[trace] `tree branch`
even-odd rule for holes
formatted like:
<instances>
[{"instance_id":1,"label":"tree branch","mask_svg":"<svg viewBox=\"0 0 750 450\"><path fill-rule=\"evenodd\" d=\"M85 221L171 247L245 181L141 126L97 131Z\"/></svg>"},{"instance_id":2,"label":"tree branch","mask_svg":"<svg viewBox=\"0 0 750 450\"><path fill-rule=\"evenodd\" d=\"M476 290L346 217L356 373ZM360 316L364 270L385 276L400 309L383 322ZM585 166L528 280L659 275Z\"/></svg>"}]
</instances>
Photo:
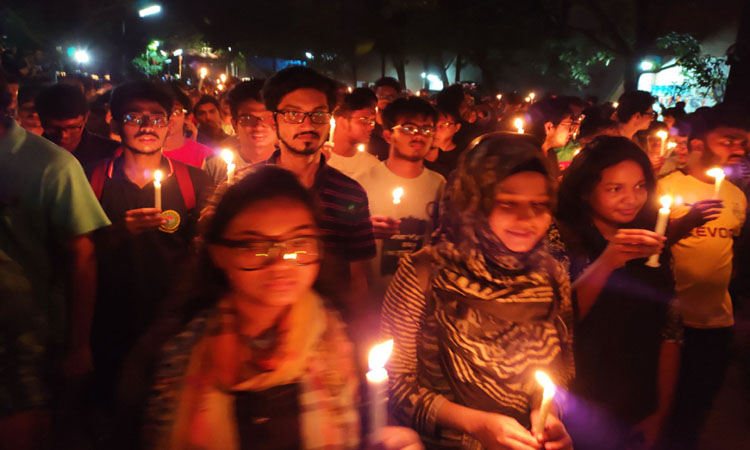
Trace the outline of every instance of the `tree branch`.
<instances>
[{"instance_id":1,"label":"tree branch","mask_svg":"<svg viewBox=\"0 0 750 450\"><path fill-rule=\"evenodd\" d=\"M622 52L616 49L611 45L602 40L594 31L570 25L569 26L570 29L583 35L589 39L596 44L601 46L610 51L617 54L622 54Z\"/></svg>"}]
</instances>

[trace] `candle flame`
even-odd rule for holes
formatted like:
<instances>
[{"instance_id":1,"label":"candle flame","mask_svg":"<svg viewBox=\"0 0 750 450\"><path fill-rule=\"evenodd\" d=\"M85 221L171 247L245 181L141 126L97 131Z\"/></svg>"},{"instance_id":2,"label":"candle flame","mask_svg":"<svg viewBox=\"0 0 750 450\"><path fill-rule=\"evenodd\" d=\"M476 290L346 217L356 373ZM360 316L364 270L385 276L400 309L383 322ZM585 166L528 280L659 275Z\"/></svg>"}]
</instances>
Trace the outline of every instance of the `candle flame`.
<instances>
[{"instance_id":1,"label":"candle flame","mask_svg":"<svg viewBox=\"0 0 750 450\"><path fill-rule=\"evenodd\" d=\"M397 204L401 203L401 199L404 194L404 189L401 187L397 187L393 192L392 194L393 198L393 204Z\"/></svg>"},{"instance_id":2,"label":"candle flame","mask_svg":"<svg viewBox=\"0 0 750 450\"><path fill-rule=\"evenodd\" d=\"M384 368L391 354L393 347L393 341L392 339L374 346L369 353L368 364L371 371L376 371Z\"/></svg>"},{"instance_id":3,"label":"candle flame","mask_svg":"<svg viewBox=\"0 0 750 450\"><path fill-rule=\"evenodd\" d=\"M523 128L524 124L524 121L520 118L516 118L514 122L514 126L519 129Z\"/></svg>"},{"instance_id":4,"label":"candle flame","mask_svg":"<svg viewBox=\"0 0 750 450\"><path fill-rule=\"evenodd\" d=\"M617 109L619 106L619 102L614 102L612 106L613 106L613 108Z\"/></svg>"},{"instance_id":5,"label":"candle flame","mask_svg":"<svg viewBox=\"0 0 750 450\"><path fill-rule=\"evenodd\" d=\"M227 75L223 73L219 75L221 76L219 77L223 84L224 83L225 83L227 79Z\"/></svg>"},{"instance_id":6,"label":"candle flame","mask_svg":"<svg viewBox=\"0 0 750 450\"><path fill-rule=\"evenodd\" d=\"M667 139L668 135L667 131L661 130L656 133L656 136L660 138L661 139Z\"/></svg>"},{"instance_id":7,"label":"candle flame","mask_svg":"<svg viewBox=\"0 0 750 450\"><path fill-rule=\"evenodd\" d=\"M417 97L420 97L421 95L421 91L417 91L416 94Z\"/></svg>"},{"instance_id":8,"label":"candle flame","mask_svg":"<svg viewBox=\"0 0 750 450\"><path fill-rule=\"evenodd\" d=\"M295 253L286 253L283 255L283 259L286 260L296 260L297 258L297 254Z\"/></svg>"},{"instance_id":9,"label":"candle flame","mask_svg":"<svg viewBox=\"0 0 750 450\"><path fill-rule=\"evenodd\" d=\"M502 98L502 94L497 94L496 98L498 99L496 100L501 100Z\"/></svg>"},{"instance_id":10,"label":"candle flame","mask_svg":"<svg viewBox=\"0 0 750 450\"><path fill-rule=\"evenodd\" d=\"M360 152L364 152L365 150L365 144L360 144L357 146L357 150Z\"/></svg>"},{"instance_id":11,"label":"candle flame","mask_svg":"<svg viewBox=\"0 0 750 450\"><path fill-rule=\"evenodd\" d=\"M533 92L531 92L528 97L532 100L535 99L535 93Z\"/></svg>"},{"instance_id":12,"label":"candle flame","mask_svg":"<svg viewBox=\"0 0 750 450\"><path fill-rule=\"evenodd\" d=\"M659 199L659 200L661 204L664 209L669 209L671 206L673 200L671 196L667 195L663 196Z\"/></svg>"},{"instance_id":13,"label":"candle flame","mask_svg":"<svg viewBox=\"0 0 750 450\"><path fill-rule=\"evenodd\" d=\"M669 142L667 145L668 150L669 149L672 149L676 147L677 147L677 143L673 142Z\"/></svg>"},{"instance_id":14,"label":"candle flame","mask_svg":"<svg viewBox=\"0 0 750 450\"><path fill-rule=\"evenodd\" d=\"M555 385L546 373L542 371L536 371L535 376L538 383L543 387L544 391L544 396L549 397L553 396L555 392Z\"/></svg>"},{"instance_id":15,"label":"candle flame","mask_svg":"<svg viewBox=\"0 0 750 450\"><path fill-rule=\"evenodd\" d=\"M208 70L206 67L202 67L199 71L200 75L201 78L205 78L207 76Z\"/></svg>"},{"instance_id":16,"label":"candle flame","mask_svg":"<svg viewBox=\"0 0 750 450\"><path fill-rule=\"evenodd\" d=\"M163 174L161 170L156 170L153 175L155 182L160 183L163 178Z\"/></svg>"},{"instance_id":17,"label":"candle flame","mask_svg":"<svg viewBox=\"0 0 750 450\"><path fill-rule=\"evenodd\" d=\"M718 180L718 179L722 179L725 177L725 173L723 169L717 167L711 169L707 171L707 175L713 177Z\"/></svg>"},{"instance_id":18,"label":"candle flame","mask_svg":"<svg viewBox=\"0 0 750 450\"><path fill-rule=\"evenodd\" d=\"M576 156L581 152L582 148L578 147L580 148L577 148L573 153L574 158Z\"/></svg>"},{"instance_id":19,"label":"candle flame","mask_svg":"<svg viewBox=\"0 0 750 450\"><path fill-rule=\"evenodd\" d=\"M351 86L348 86L347 89L348 93L352 93L353 90Z\"/></svg>"},{"instance_id":20,"label":"candle flame","mask_svg":"<svg viewBox=\"0 0 750 450\"><path fill-rule=\"evenodd\" d=\"M525 102L531 102L532 98L531 100L531 97L527 96L525 99Z\"/></svg>"},{"instance_id":21,"label":"candle flame","mask_svg":"<svg viewBox=\"0 0 750 450\"><path fill-rule=\"evenodd\" d=\"M220 154L222 159L224 160L227 165L231 164L233 161L234 155L232 151L228 149L222 149Z\"/></svg>"}]
</instances>

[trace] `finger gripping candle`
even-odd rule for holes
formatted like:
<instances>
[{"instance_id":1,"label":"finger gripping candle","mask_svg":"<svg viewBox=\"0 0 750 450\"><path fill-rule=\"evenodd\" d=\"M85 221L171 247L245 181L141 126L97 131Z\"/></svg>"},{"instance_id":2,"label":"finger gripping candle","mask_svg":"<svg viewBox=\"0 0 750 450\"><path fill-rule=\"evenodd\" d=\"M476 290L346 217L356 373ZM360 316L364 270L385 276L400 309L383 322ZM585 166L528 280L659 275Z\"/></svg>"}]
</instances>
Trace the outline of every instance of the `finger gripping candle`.
<instances>
[{"instance_id":1,"label":"finger gripping candle","mask_svg":"<svg viewBox=\"0 0 750 450\"><path fill-rule=\"evenodd\" d=\"M532 433L536 435L544 432L547 417L549 414L555 394L555 385L546 373L542 371L536 371L535 376L537 381L543 388L543 396L538 416L532 425Z\"/></svg>"},{"instance_id":2,"label":"finger gripping candle","mask_svg":"<svg viewBox=\"0 0 750 450\"><path fill-rule=\"evenodd\" d=\"M161 182L163 175L160 170L156 170L153 175L154 181L153 183L154 187L154 204L156 209L162 209L161 194Z\"/></svg>"},{"instance_id":3,"label":"finger gripping candle","mask_svg":"<svg viewBox=\"0 0 750 450\"><path fill-rule=\"evenodd\" d=\"M385 367L393 348L393 340L389 340L373 347L369 353L368 364L370 369L366 375L368 386L370 405L370 435L371 443L374 444L380 441L382 428L387 425L387 392L388 374Z\"/></svg>"},{"instance_id":4,"label":"finger gripping candle","mask_svg":"<svg viewBox=\"0 0 750 450\"><path fill-rule=\"evenodd\" d=\"M668 222L672 200L670 196L666 195L660 198L660 202L662 206L659 210L656 224L654 232L664 237ZM647 266L657 268L655 267L660 267L659 258L659 254L657 253L651 256L646 263Z\"/></svg>"}]
</instances>

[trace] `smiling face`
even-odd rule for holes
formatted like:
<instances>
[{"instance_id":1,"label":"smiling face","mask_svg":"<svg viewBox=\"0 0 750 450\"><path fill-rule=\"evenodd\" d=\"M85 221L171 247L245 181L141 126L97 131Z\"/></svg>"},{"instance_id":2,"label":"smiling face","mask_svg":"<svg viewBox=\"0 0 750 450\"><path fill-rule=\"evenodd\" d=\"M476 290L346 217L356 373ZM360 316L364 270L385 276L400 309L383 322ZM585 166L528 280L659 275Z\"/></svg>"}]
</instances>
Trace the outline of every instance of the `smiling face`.
<instances>
[{"instance_id":1,"label":"smiling face","mask_svg":"<svg viewBox=\"0 0 750 450\"><path fill-rule=\"evenodd\" d=\"M233 122L241 146L253 149L271 147L276 143L276 136L274 132L273 114L266 109L263 103L253 100L248 100L239 104L237 108L237 120Z\"/></svg>"},{"instance_id":2,"label":"smiling face","mask_svg":"<svg viewBox=\"0 0 750 450\"><path fill-rule=\"evenodd\" d=\"M229 282L231 290L247 301L264 306L277 307L291 305L303 294L311 289L319 270L319 262L300 266L293 261L279 256L264 266L255 270L247 270L246 260L248 248L230 248L212 244L210 248L211 257L216 266L223 270ZM278 197L253 203L235 216L228 224L222 236L223 239L235 241L247 241L250 249L255 245L262 247L264 242L275 241L286 241L311 237L317 238L319 234L311 211L300 201L282 197ZM286 247L287 251L292 252L292 248Z\"/></svg>"},{"instance_id":3,"label":"smiling face","mask_svg":"<svg viewBox=\"0 0 750 450\"><path fill-rule=\"evenodd\" d=\"M295 153L309 155L317 152L328 137L330 123L319 124L313 123L310 117L306 116L301 124L287 122L284 118L282 112L294 111L299 113L322 112L329 112L329 107L326 95L318 90L306 88L293 91L283 97L277 107L277 112L275 120L278 138L282 146Z\"/></svg>"},{"instance_id":4,"label":"smiling face","mask_svg":"<svg viewBox=\"0 0 750 450\"><path fill-rule=\"evenodd\" d=\"M646 202L648 195L645 176L641 166L632 160L626 160L601 171L601 179L592 192L588 200L595 220L600 220L617 227L632 222L636 217Z\"/></svg>"},{"instance_id":5,"label":"smiling face","mask_svg":"<svg viewBox=\"0 0 750 450\"><path fill-rule=\"evenodd\" d=\"M494 207L487 218L491 229L508 249L514 252L529 252L547 232L552 218L546 177L540 173L529 171L514 174L506 178L499 184Z\"/></svg>"}]
</instances>

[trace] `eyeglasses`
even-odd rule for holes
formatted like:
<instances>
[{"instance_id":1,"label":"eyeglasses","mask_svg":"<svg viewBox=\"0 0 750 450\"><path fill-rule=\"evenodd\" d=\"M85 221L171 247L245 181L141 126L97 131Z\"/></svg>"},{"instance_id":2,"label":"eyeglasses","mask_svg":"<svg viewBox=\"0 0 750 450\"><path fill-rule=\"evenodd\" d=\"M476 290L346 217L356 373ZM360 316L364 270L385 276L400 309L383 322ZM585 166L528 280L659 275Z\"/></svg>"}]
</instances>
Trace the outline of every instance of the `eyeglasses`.
<instances>
[{"instance_id":1,"label":"eyeglasses","mask_svg":"<svg viewBox=\"0 0 750 450\"><path fill-rule=\"evenodd\" d=\"M238 125L245 127L255 127L261 124L265 124L270 126L271 118L272 117L270 114L266 114L264 116L246 115L238 116L237 121Z\"/></svg>"},{"instance_id":2,"label":"eyeglasses","mask_svg":"<svg viewBox=\"0 0 750 450\"><path fill-rule=\"evenodd\" d=\"M63 127L52 125L43 126L45 133L51 135L63 134L61 133L66 132L69 134L80 132L85 125L84 120L79 124Z\"/></svg>"},{"instance_id":3,"label":"eyeglasses","mask_svg":"<svg viewBox=\"0 0 750 450\"><path fill-rule=\"evenodd\" d=\"M270 265L280 258L285 262L298 266L310 265L320 261L322 244L319 236L305 235L281 241L261 240L233 240L221 238L215 243L236 250L236 263L243 270L247 271L258 270Z\"/></svg>"},{"instance_id":4,"label":"eyeglasses","mask_svg":"<svg viewBox=\"0 0 750 450\"><path fill-rule=\"evenodd\" d=\"M392 102L398 98L398 96L392 95L384 95L382 96L377 96L377 99L380 101L385 101Z\"/></svg>"},{"instance_id":5,"label":"eyeglasses","mask_svg":"<svg viewBox=\"0 0 750 450\"><path fill-rule=\"evenodd\" d=\"M174 117L181 117L185 116L188 112L189 111L183 108L177 108L179 109L174 109L171 114Z\"/></svg>"},{"instance_id":6,"label":"eyeglasses","mask_svg":"<svg viewBox=\"0 0 750 450\"><path fill-rule=\"evenodd\" d=\"M412 124L403 124L392 127L395 129L400 129L405 133L412 136L419 134L427 137L433 135L435 131L434 127L428 126L424 126L420 127L416 125Z\"/></svg>"},{"instance_id":7,"label":"eyeglasses","mask_svg":"<svg viewBox=\"0 0 750 450\"><path fill-rule=\"evenodd\" d=\"M448 128L457 124L456 122L444 121L446 122L439 122L437 126L439 128L443 129Z\"/></svg>"},{"instance_id":8,"label":"eyeglasses","mask_svg":"<svg viewBox=\"0 0 750 450\"><path fill-rule=\"evenodd\" d=\"M168 119L166 115L159 114L157 115L146 115L138 113L127 113L123 118L123 124L131 126L151 126L159 128L167 127L168 123Z\"/></svg>"},{"instance_id":9,"label":"eyeglasses","mask_svg":"<svg viewBox=\"0 0 750 450\"><path fill-rule=\"evenodd\" d=\"M373 118L365 117L359 117L355 119L359 121L362 123L367 126L374 127L376 122L377 121Z\"/></svg>"},{"instance_id":10,"label":"eyeglasses","mask_svg":"<svg viewBox=\"0 0 750 450\"><path fill-rule=\"evenodd\" d=\"M273 115L281 114L286 123L295 124L300 124L304 122L307 117L310 117L311 122L314 124L325 124L329 123L332 116L331 112L321 111L306 112L296 111L276 111Z\"/></svg>"}]
</instances>

